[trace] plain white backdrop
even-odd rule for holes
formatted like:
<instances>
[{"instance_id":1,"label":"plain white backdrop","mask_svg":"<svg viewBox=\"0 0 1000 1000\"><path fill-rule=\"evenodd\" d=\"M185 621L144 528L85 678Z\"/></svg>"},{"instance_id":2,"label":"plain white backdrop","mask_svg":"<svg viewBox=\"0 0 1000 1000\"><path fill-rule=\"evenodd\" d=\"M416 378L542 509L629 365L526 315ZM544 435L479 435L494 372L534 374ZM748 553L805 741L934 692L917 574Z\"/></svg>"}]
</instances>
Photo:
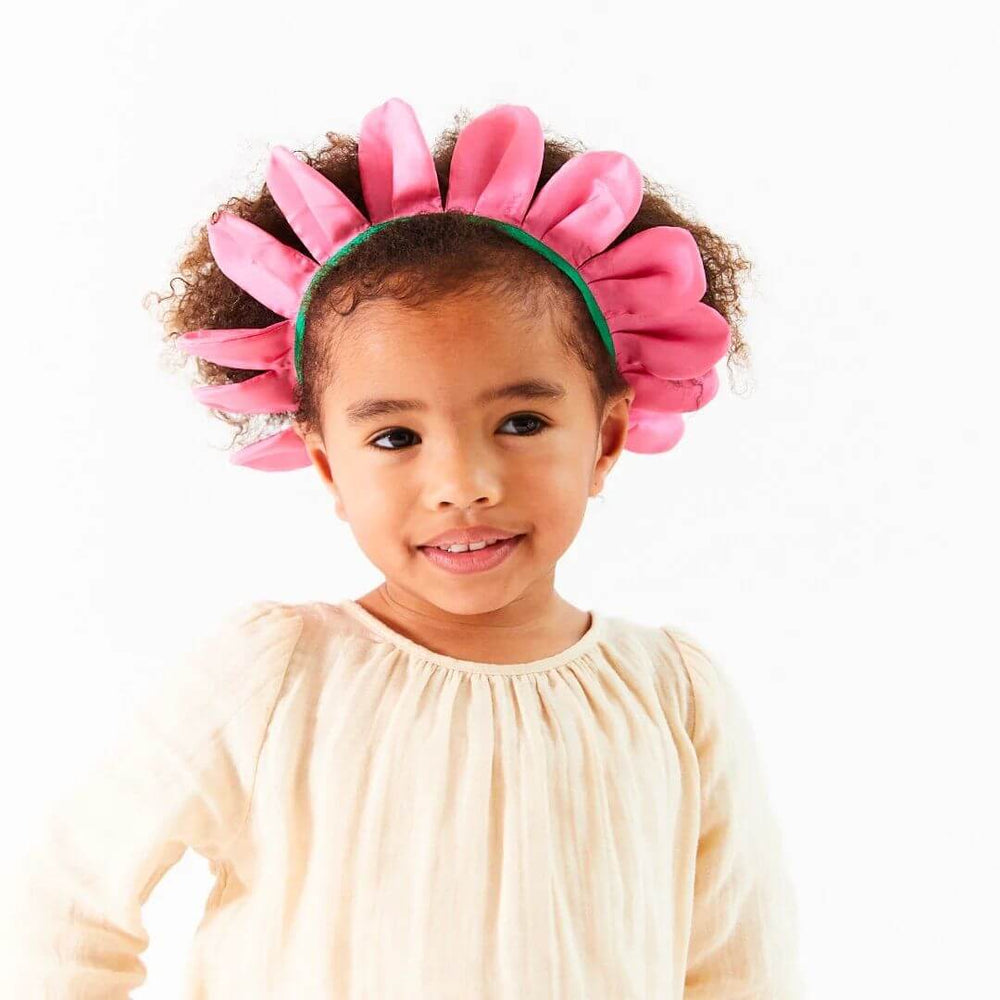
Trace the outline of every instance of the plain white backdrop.
<instances>
[{"instance_id":1,"label":"plain white backdrop","mask_svg":"<svg viewBox=\"0 0 1000 1000\"><path fill-rule=\"evenodd\" d=\"M170 371L146 293L166 290L185 240L227 198L258 186L271 144L314 150L328 130L355 134L366 111L394 95L413 104L429 142L462 107L476 115L497 103L528 103L548 128L597 149L623 150L700 220L739 245L754 264L743 331L753 350L750 383L720 367L721 390L672 452L652 457L625 452L557 572L557 590L577 606L688 629L718 654L748 704L799 896L804 971L816 1000L983 996L996 987L998 797L997 468L997 163L991 152L996 31L960 2L936 10L903 4L455 4L131 2L22 7L3 40L4 346L3 722L0 741L7 819L0 834L4 864L14 866L48 811L112 742L144 691L225 611L250 599L333 600L359 596L380 582L312 470L270 475L231 466L223 449L230 432L190 396L188 371ZM189 851L160 883L142 911L150 937L143 1000L179 996L187 948L212 882L206 862Z\"/></svg>"}]
</instances>

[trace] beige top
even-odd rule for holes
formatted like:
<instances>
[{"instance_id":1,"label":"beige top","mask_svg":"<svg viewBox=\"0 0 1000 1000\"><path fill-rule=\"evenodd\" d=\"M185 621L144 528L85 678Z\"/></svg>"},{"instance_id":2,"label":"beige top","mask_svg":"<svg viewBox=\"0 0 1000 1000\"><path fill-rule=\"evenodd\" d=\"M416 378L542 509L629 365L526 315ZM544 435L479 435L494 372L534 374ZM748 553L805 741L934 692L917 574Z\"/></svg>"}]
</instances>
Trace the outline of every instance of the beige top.
<instances>
[{"instance_id":1,"label":"beige top","mask_svg":"<svg viewBox=\"0 0 1000 1000\"><path fill-rule=\"evenodd\" d=\"M25 862L23 891L14 894L16 983L4 997L123 1000L146 979L141 904L188 847L208 858L216 880L192 944L184 1000L478 1000L630 1000L785 1000L799 996L796 905L761 775L751 727L723 672L681 628L644 626L593 611L590 631L561 654L522 664L489 664L439 655L392 630L360 605L348 599L339 604L257 601L239 608L161 686L129 726L127 738L52 816L49 836Z\"/></svg>"}]
</instances>

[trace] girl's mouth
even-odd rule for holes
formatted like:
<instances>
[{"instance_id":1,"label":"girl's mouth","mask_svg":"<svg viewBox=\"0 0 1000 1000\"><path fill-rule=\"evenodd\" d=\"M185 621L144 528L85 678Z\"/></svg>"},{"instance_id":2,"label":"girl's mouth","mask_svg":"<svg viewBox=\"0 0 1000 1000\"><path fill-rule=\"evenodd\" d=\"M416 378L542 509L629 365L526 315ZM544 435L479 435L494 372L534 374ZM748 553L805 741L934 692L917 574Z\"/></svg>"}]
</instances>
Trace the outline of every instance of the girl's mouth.
<instances>
[{"instance_id":1,"label":"girl's mouth","mask_svg":"<svg viewBox=\"0 0 1000 1000\"><path fill-rule=\"evenodd\" d=\"M518 546L525 536L521 534L506 539L502 539L481 549L458 552L450 552L431 546L419 546L420 551L434 564L453 573L473 573L491 569L506 560Z\"/></svg>"}]
</instances>

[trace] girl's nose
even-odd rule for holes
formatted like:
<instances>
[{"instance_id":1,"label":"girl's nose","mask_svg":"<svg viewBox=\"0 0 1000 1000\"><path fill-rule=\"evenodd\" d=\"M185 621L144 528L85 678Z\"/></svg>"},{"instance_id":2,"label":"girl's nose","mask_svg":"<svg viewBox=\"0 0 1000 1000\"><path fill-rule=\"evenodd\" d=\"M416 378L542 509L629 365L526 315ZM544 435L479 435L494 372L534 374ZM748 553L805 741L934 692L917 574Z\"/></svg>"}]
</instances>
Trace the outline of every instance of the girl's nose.
<instances>
[{"instance_id":1,"label":"girl's nose","mask_svg":"<svg viewBox=\"0 0 1000 1000\"><path fill-rule=\"evenodd\" d=\"M447 505L463 509L470 506L491 506L497 502L501 493L500 477L493 461L473 446L461 447L457 445L440 445L421 473L425 478L425 490L430 506L435 508Z\"/></svg>"}]
</instances>

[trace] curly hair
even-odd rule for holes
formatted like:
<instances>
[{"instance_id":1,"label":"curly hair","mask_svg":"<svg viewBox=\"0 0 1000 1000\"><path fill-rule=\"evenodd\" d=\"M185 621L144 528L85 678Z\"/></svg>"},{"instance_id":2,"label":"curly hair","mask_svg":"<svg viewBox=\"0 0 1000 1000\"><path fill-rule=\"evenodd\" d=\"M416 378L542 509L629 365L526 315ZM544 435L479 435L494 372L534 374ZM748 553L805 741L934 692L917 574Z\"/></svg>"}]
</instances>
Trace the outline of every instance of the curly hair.
<instances>
[{"instance_id":1,"label":"curly hair","mask_svg":"<svg viewBox=\"0 0 1000 1000\"><path fill-rule=\"evenodd\" d=\"M335 370L338 338L326 333L331 312L346 316L364 301L390 297L413 308L424 308L438 300L475 289L510 297L531 313L550 310L564 349L589 371L596 412L628 388L590 318L584 300L569 278L534 251L460 210L419 214L388 227L358 246L313 289L302 350L303 383L296 389L297 409L286 414L240 414L212 408L211 413L237 429L228 447L240 447L287 424L290 416L307 431L321 428L320 399ZM206 224L201 224L184 249L168 295L155 295L167 350L181 356L173 341L193 329L266 327L283 319L243 290L220 270L211 252ZM638 212L610 247L652 226L678 226L687 229L696 241L705 268L707 289L702 301L721 313L730 325L731 337L727 359L732 387L732 364L748 367L749 349L739 330L741 277L752 266L737 246L681 213L661 186L643 175L643 197ZM357 139L328 131L325 145L313 154L297 150L307 164L333 182L362 213L366 213L359 172ZM249 221L300 253L309 254L263 183L251 196L232 196L221 208ZM462 108L431 147L443 201L447 194L450 164L458 136L472 115ZM563 164L586 149L580 142L546 131L544 154L536 193ZM199 385L215 385L242 381L260 372L230 368L196 357ZM324 336L309 335L318 325L324 329Z\"/></svg>"}]
</instances>

